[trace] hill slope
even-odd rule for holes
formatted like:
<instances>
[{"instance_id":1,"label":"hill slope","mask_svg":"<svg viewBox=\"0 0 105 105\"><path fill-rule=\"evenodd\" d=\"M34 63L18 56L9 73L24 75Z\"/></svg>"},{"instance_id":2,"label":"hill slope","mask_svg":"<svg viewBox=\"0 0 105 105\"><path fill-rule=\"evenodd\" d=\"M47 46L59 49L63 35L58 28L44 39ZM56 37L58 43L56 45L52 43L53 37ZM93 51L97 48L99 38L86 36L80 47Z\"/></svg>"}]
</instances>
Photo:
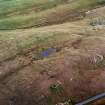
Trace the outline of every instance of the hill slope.
<instances>
[{"instance_id":1,"label":"hill slope","mask_svg":"<svg viewBox=\"0 0 105 105\"><path fill-rule=\"evenodd\" d=\"M59 105L59 103L69 102L71 99L75 104L85 99L105 91L105 83L104 85L105 77L105 30L105 22L104 13L105 9L104 4L104 0L37 0L33 0L33 2L28 0L0 0L0 18L0 54L0 105L44 105ZM97 103L92 105L102 105L105 101L102 101L101 104L97 102ZM34 4L39 10L33 10ZM5 7L5 12L1 11ZM6 5L9 3L11 5Z\"/></svg>"},{"instance_id":2,"label":"hill slope","mask_svg":"<svg viewBox=\"0 0 105 105\"><path fill-rule=\"evenodd\" d=\"M43 11L29 13L25 14L24 13L29 10L23 8L27 8L30 9L31 7L31 11L35 11L36 10L32 10L32 7L28 6L33 2L27 3L29 2L22 0L24 1L20 2L12 3L14 1L9 1L10 5L11 4L10 7L7 7L5 4L9 3L7 2L3 2L4 4L1 3L1 5L4 5L3 7L1 6L1 18L3 15L6 16L5 14L10 15L12 11L17 11L15 12L13 12L14 15L7 18L4 18L0 20L0 29L15 29L37 27L49 25L58 23L62 23L67 21L71 21L83 18L84 16L84 12L89 10L90 9L95 8L95 7L100 5L99 0L83 1L85 0L75 0L71 2L66 0L57 0L59 1L52 0L54 1L47 0L43 1L42 4L40 4L41 1L36 2L37 1L35 0L34 0L35 2L35 3L32 4L35 5L39 6L39 7L40 11L42 9ZM19 11L23 13L19 15L15 15L16 12L18 12ZM64 5L60 5L58 4L63 4L61 3L65 3ZM8 9L4 9L6 8L10 8ZM48 5L51 4L52 6ZM53 7L52 8L52 9L49 8ZM9 9L10 9L10 13L9 10ZM56 3L56 7L55 6ZM53 8L54 6L55 8ZM12 5L14 6L11 6ZM45 8L47 9L44 9Z\"/></svg>"}]
</instances>

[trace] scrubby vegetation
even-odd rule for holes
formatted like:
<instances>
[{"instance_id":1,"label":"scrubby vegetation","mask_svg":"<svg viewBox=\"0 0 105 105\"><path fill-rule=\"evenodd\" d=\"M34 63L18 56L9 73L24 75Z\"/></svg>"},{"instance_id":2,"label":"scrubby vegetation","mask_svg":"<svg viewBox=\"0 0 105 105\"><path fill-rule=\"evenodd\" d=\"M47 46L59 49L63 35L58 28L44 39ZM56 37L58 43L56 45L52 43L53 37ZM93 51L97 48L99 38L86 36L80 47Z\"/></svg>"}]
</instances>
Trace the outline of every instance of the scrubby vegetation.
<instances>
[{"instance_id":1,"label":"scrubby vegetation","mask_svg":"<svg viewBox=\"0 0 105 105\"><path fill-rule=\"evenodd\" d=\"M105 32L105 0L0 0L0 105L10 105L8 104L22 105L72 105L97 94L101 92L105 91L105 69Z\"/></svg>"},{"instance_id":2,"label":"scrubby vegetation","mask_svg":"<svg viewBox=\"0 0 105 105\"><path fill-rule=\"evenodd\" d=\"M105 4L105 0L98 0L98 3L101 4Z\"/></svg>"}]
</instances>

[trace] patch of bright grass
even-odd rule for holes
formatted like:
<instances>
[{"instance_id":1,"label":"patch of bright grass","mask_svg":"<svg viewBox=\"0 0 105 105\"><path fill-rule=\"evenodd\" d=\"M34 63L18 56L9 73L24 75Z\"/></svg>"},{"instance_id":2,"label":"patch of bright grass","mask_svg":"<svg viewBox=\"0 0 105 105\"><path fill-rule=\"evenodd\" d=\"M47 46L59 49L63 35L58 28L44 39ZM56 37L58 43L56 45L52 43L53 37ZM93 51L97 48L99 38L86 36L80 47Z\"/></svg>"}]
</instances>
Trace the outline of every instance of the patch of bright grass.
<instances>
[{"instance_id":1,"label":"patch of bright grass","mask_svg":"<svg viewBox=\"0 0 105 105\"><path fill-rule=\"evenodd\" d=\"M36 13L34 15L34 13L26 15L19 15L10 17L5 19L1 19L0 22L0 29L10 29L25 28L37 27L49 25L59 23L66 22L64 21L71 20L69 19L74 17L70 17L72 14L77 12L78 15L82 15L80 14L79 14L82 10L82 12L94 7L100 4L97 2L100 0L75 0L74 2L70 3L60 6L59 6L55 8L50 9L42 12ZM22 3L22 8L22 10L24 6ZM21 7L19 7L19 11L21 8ZM5 8L3 9L4 8L0 8L2 9L4 10ZM5 13L6 10L3 12ZM25 2L26 4L28 3L26 2ZM74 18L76 17L75 15ZM9 9L8 10L9 12ZM7 6L6 9L7 7L8 8Z\"/></svg>"}]
</instances>

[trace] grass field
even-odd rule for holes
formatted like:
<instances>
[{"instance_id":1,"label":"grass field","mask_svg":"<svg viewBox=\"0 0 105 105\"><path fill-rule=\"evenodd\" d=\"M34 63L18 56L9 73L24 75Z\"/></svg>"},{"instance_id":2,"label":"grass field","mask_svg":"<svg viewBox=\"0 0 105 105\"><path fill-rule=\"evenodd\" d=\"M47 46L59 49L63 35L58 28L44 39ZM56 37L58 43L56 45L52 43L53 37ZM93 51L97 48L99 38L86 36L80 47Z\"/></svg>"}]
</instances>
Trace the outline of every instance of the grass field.
<instances>
[{"instance_id":1,"label":"grass field","mask_svg":"<svg viewBox=\"0 0 105 105\"><path fill-rule=\"evenodd\" d=\"M62 23L66 21L72 21L78 19L79 19L84 16L84 12L92 8L94 8L99 5L100 5L99 0L86 1L82 0L77 0L73 2L68 2L67 4L67 0L60 0L56 1L54 0L53 3L49 3L52 2L47 0L46 0L42 2L40 0L38 1L34 0L33 3L30 0L30 3L27 2L29 2L28 0L24 2L24 0L21 2L16 3L16 0L14 4L14 0L13 1L9 1L3 2L5 4L2 4L2 0L1 2L0 11L1 16L0 17L4 16L5 17L7 13L7 15L11 15L11 11L13 15L14 13L15 15L8 17L9 18L4 18L0 20L0 29L20 29L25 28L38 27L43 26L50 25L58 23ZM39 5L39 9L41 10L41 7L43 11L33 13L30 13L30 10L28 14L24 14L27 10L26 8L31 8L32 4L37 6ZM15 14L15 11L17 12L20 11L22 12L22 14L18 15ZM63 4L61 3L66 3L63 5L59 5L59 4ZM44 5L47 8L45 9L44 10ZM9 3L8 2L11 4L9 5L5 5ZM52 9L49 8L52 7ZM10 6L13 5L15 6ZM56 3L56 7L55 6ZM54 6L55 8L53 8ZM58 4L58 7L57 5ZM40 6L41 5L43 6ZM8 7L9 6L11 7ZM10 9L7 9L8 8Z\"/></svg>"},{"instance_id":2,"label":"grass field","mask_svg":"<svg viewBox=\"0 0 105 105\"><path fill-rule=\"evenodd\" d=\"M0 3L0 18L5 18L7 16L8 18L9 14L11 17L11 15L22 14L26 14L32 12L32 11L35 12L47 9L49 9L56 6L60 4L63 4L64 2L64 0L56 0L58 1L54 0L53 1L47 0L29 0L31 1L27 0L20 0L22 1L18 0L5 0L7 1L1 0Z\"/></svg>"}]
</instances>

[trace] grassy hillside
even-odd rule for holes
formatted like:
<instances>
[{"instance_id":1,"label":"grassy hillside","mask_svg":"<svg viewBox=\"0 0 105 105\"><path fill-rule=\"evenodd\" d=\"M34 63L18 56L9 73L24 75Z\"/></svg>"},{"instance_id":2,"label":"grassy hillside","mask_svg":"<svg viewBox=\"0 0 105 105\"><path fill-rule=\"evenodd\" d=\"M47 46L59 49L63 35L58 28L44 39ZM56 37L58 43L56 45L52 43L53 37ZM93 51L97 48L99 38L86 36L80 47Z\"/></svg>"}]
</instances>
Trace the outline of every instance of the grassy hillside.
<instances>
[{"instance_id":1,"label":"grassy hillside","mask_svg":"<svg viewBox=\"0 0 105 105\"><path fill-rule=\"evenodd\" d=\"M49 3L52 1L47 1L45 0L46 2L43 1L42 4L42 6L45 6L48 10L42 11L42 12L26 14L24 16L23 14L19 15L14 15L5 19L5 18L0 20L0 29L14 29L25 28L38 27L48 25L59 23L61 23L67 21L75 20L83 18L84 14L84 12L101 4L99 1L100 0L83 1L85 0L75 0L71 2L67 1L69 2L66 4L58 6L54 8L50 9L50 6L51 4L53 8L54 6L63 2L63 3L66 2L64 3L68 2L64 0L53 1L53 3ZM30 3L32 3L33 2L28 3L28 7L26 0L24 5L24 0L23 1L22 3L19 1L13 5L13 6L8 7L6 7L9 6L9 5L6 6L5 3L6 2L3 2L4 4L3 8L2 6L0 7L1 9L0 11L3 12L2 14L1 12L1 16L4 14L9 12L9 8L11 12L13 10L20 11L22 10L20 10L21 8L24 13L24 9L22 8L29 8ZM40 4L41 1L36 2L36 0L34 0L36 5ZM12 1L9 3L12 4L11 2L14 2ZM7 10L4 8L8 8ZM2 11L2 9L4 10L6 11ZM44 10L43 7L41 8ZM16 5L18 6L14 6L14 5ZM25 9L26 11L28 10L26 9Z\"/></svg>"},{"instance_id":2,"label":"grassy hillside","mask_svg":"<svg viewBox=\"0 0 105 105\"><path fill-rule=\"evenodd\" d=\"M105 0L0 0L0 105L59 105L59 103L67 103L71 101L71 100L75 103L79 102L85 99L105 91L105 44ZM94 104L98 105L98 103Z\"/></svg>"},{"instance_id":3,"label":"grassy hillside","mask_svg":"<svg viewBox=\"0 0 105 105\"><path fill-rule=\"evenodd\" d=\"M59 84L59 80L61 82L64 89L63 97L68 98L72 98L73 102L77 102L89 97L97 94L104 91L105 87L103 78L105 78L102 74L104 74L104 59L100 60L100 57L104 57L105 53L105 28L98 30L94 30L92 26L89 25L88 21L84 20L70 23L65 23L61 25L57 25L44 27L35 29L36 28L23 30L0 31L0 65L1 63L0 70L1 73L0 78L1 84L3 83L4 88L0 87L0 89L4 91L5 94L0 94L0 98L4 97L0 102L6 105L10 101L10 97L16 95L16 101L18 105L18 101L24 105L26 105L25 102L30 103L30 105L33 105L34 102L39 103L36 105L41 105L41 103L46 103L44 104L49 105L45 100L49 102L49 98L52 100L54 105L57 103L62 102L62 97L56 98L58 96L51 94L49 88L56 83ZM57 50L47 57L40 58L41 52L45 51L49 48L53 48ZM44 94L49 97L48 99L44 96L43 100L39 94L43 95ZM95 93L93 88L86 88L87 86L91 87L95 86ZM23 100L19 99L17 98L21 96ZM32 100L30 100L34 97L36 97ZM86 82L83 84L84 80ZM92 81L91 83L87 81ZM80 82L81 86L79 88ZM75 93L75 88L77 89ZM30 87L30 83L32 83L31 85ZM89 93L91 90L91 94ZM83 91L85 94L83 95ZM103 79L98 79L101 78ZM72 90L74 91L69 91Z\"/></svg>"},{"instance_id":4,"label":"grassy hillside","mask_svg":"<svg viewBox=\"0 0 105 105\"><path fill-rule=\"evenodd\" d=\"M6 1L2 0L0 2L0 18L4 18L12 15L20 14L24 15L22 14L27 14L31 12L35 12L43 10L54 7L60 4L62 4L68 0L56 0L58 1L54 0L50 1L51 0L4 0Z\"/></svg>"}]
</instances>

